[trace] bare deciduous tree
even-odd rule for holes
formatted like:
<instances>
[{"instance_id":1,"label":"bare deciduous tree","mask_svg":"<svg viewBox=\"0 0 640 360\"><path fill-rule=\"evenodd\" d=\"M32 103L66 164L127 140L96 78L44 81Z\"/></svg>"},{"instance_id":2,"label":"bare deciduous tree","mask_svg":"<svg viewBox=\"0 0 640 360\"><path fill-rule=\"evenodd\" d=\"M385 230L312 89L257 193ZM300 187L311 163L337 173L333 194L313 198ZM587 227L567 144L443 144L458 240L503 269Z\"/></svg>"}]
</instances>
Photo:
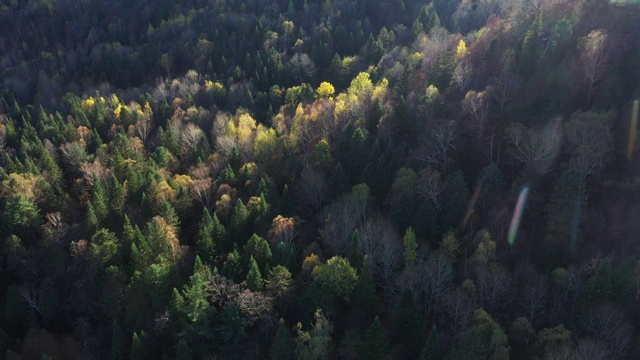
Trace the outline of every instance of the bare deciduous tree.
<instances>
[{"instance_id":1,"label":"bare deciduous tree","mask_svg":"<svg viewBox=\"0 0 640 360\"><path fill-rule=\"evenodd\" d=\"M328 186L323 174L310 167L306 167L302 172L298 183L297 192L299 201L303 209L307 209L314 213L318 211L321 207L326 198L328 190Z\"/></svg>"},{"instance_id":2,"label":"bare deciduous tree","mask_svg":"<svg viewBox=\"0 0 640 360\"><path fill-rule=\"evenodd\" d=\"M454 71L452 75L453 79L458 87L459 91L463 94L471 81L472 71L472 67L465 61L461 61L457 66Z\"/></svg>"},{"instance_id":3,"label":"bare deciduous tree","mask_svg":"<svg viewBox=\"0 0 640 360\"><path fill-rule=\"evenodd\" d=\"M587 99L587 104L589 104L597 83L603 79L608 65L609 51L607 44L607 32L603 29L602 29L592 31L580 41L581 59L584 75L588 82Z\"/></svg>"},{"instance_id":4,"label":"bare deciduous tree","mask_svg":"<svg viewBox=\"0 0 640 360\"><path fill-rule=\"evenodd\" d=\"M417 183L416 188L417 193L423 196L432 202L438 211L440 210L440 196L444 190L444 185L441 179L441 174L436 170L430 167L428 167L421 172L421 176Z\"/></svg>"},{"instance_id":5,"label":"bare deciduous tree","mask_svg":"<svg viewBox=\"0 0 640 360\"><path fill-rule=\"evenodd\" d=\"M419 265L420 272L423 286L424 296L424 308L425 314L430 315L433 310L438 308L444 304L445 300L446 291L451 288L454 273L451 261L448 257L441 253L434 253L429 256L423 261Z\"/></svg>"},{"instance_id":6,"label":"bare deciduous tree","mask_svg":"<svg viewBox=\"0 0 640 360\"><path fill-rule=\"evenodd\" d=\"M571 165L583 178L598 173L604 166L605 160L612 148L611 123L610 121L611 115L607 113L601 114L590 112L583 113L579 112L571 116L573 117L565 125L565 130L571 149L572 156L571 161Z\"/></svg>"},{"instance_id":7,"label":"bare deciduous tree","mask_svg":"<svg viewBox=\"0 0 640 360\"><path fill-rule=\"evenodd\" d=\"M426 133L423 142L424 146L418 152L416 156L417 159L424 162L428 165L442 172L447 173L449 163L451 160L451 153L457 148L455 143L458 137L458 133L453 126L447 124L445 125L436 126Z\"/></svg>"},{"instance_id":8,"label":"bare deciduous tree","mask_svg":"<svg viewBox=\"0 0 640 360\"><path fill-rule=\"evenodd\" d=\"M614 304L607 303L601 304L585 310L580 320L580 325L588 335L599 341L602 341L610 352L612 358L617 359L624 358L627 351L631 343L633 332L632 327L627 319L623 310Z\"/></svg>"},{"instance_id":9,"label":"bare deciduous tree","mask_svg":"<svg viewBox=\"0 0 640 360\"><path fill-rule=\"evenodd\" d=\"M489 111L490 102L488 98L489 94L487 91L478 92L471 90L465 96L461 103L463 109L469 116L469 121L467 122L466 131L469 135L479 139L483 139L485 131L488 125Z\"/></svg>"},{"instance_id":10,"label":"bare deciduous tree","mask_svg":"<svg viewBox=\"0 0 640 360\"><path fill-rule=\"evenodd\" d=\"M476 304L468 292L459 288L448 290L445 296L444 302L445 312L452 327L457 334L467 329L473 317L473 312L476 308Z\"/></svg>"},{"instance_id":11,"label":"bare deciduous tree","mask_svg":"<svg viewBox=\"0 0 640 360\"><path fill-rule=\"evenodd\" d=\"M558 119L541 130L529 129L518 123L506 129L507 138L510 145L512 145L512 154L515 159L532 166L542 174L546 173L549 169L551 163L557 155L561 145L562 133Z\"/></svg>"},{"instance_id":12,"label":"bare deciduous tree","mask_svg":"<svg viewBox=\"0 0 640 360\"><path fill-rule=\"evenodd\" d=\"M201 204L204 208L210 209L214 192L214 190L211 178L205 178L203 179L195 179L190 187L190 193L193 198Z\"/></svg>"}]
</instances>

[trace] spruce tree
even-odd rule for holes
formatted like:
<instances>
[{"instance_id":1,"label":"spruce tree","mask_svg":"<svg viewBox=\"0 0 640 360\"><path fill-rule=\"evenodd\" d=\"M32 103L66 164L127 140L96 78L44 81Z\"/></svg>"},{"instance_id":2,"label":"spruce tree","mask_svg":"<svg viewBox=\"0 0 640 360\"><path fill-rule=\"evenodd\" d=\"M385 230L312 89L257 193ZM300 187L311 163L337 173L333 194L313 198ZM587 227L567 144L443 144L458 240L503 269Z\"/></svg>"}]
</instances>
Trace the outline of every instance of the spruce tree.
<instances>
[{"instance_id":1,"label":"spruce tree","mask_svg":"<svg viewBox=\"0 0 640 360\"><path fill-rule=\"evenodd\" d=\"M144 342L143 341L143 336L139 336L137 332L134 331L132 339L132 343L130 353L129 360L143 360L146 358ZM144 332L141 333L144 335Z\"/></svg>"},{"instance_id":2,"label":"spruce tree","mask_svg":"<svg viewBox=\"0 0 640 360\"><path fill-rule=\"evenodd\" d=\"M295 358L294 354L295 344L292 336L290 332L287 328L283 319L280 319L278 328L274 337L269 353L271 360L294 360Z\"/></svg>"},{"instance_id":3,"label":"spruce tree","mask_svg":"<svg viewBox=\"0 0 640 360\"><path fill-rule=\"evenodd\" d=\"M363 360L374 360L382 358L389 352L389 344L383 328L378 316L376 316L366 333L362 347L361 353Z\"/></svg>"},{"instance_id":4,"label":"spruce tree","mask_svg":"<svg viewBox=\"0 0 640 360\"><path fill-rule=\"evenodd\" d=\"M435 325L433 325L430 334L424 347L421 353L420 360L439 360L443 359L444 355L441 349L439 344L437 331Z\"/></svg>"},{"instance_id":5,"label":"spruce tree","mask_svg":"<svg viewBox=\"0 0 640 360\"><path fill-rule=\"evenodd\" d=\"M233 248L235 249L230 253L229 253L223 266L223 274L227 277L237 282L240 281L242 274L242 266L239 251L238 253L237 248Z\"/></svg>"},{"instance_id":6,"label":"spruce tree","mask_svg":"<svg viewBox=\"0 0 640 360\"><path fill-rule=\"evenodd\" d=\"M216 253L216 244L214 240L214 222L209 211L205 207L203 214L196 243L196 250L201 259L206 263L210 264L214 264Z\"/></svg>"},{"instance_id":7,"label":"spruce tree","mask_svg":"<svg viewBox=\"0 0 640 360\"><path fill-rule=\"evenodd\" d=\"M362 268L354 289L352 300L352 318L354 324L365 324L370 322L372 317L377 313L379 301L376 292L373 276L373 270L371 261L369 257L365 255L363 262Z\"/></svg>"},{"instance_id":8,"label":"spruce tree","mask_svg":"<svg viewBox=\"0 0 640 360\"><path fill-rule=\"evenodd\" d=\"M96 179L94 183L92 202L94 210L96 217L100 223L105 220L108 213L108 200L106 190L101 180Z\"/></svg>"},{"instance_id":9,"label":"spruce tree","mask_svg":"<svg viewBox=\"0 0 640 360\"><path fill-rule=\"evenodd\" d=\"M249 269L246 280L246 284L250 291L260 291L264 289L264 282L261 273L255 260L252 255L249 262Z\"/></svg>"},{"instance_id":10,"label":"spruce tree","mask_svg":"<svg viewBox=\"0 0 640 360\"><path fill-rule=\"evenodd\" d=\"M420 341L421 337L422 319L421 310L415 299L413 291L407 287L403 292L397 302L393 312L392 325L392 340L401 346L402 352L407 356L411 358L416 358L422 346Z\"/></svg>"},{"instance_id":11,"label":"spruce tree","mask_svg":"<svg viewBox=\"0 0 640 360\"><path fill-rule=\"evenodd\" d=\"M124 334L122 330L115 320L113 320L112 329L112 342L110 355L108 360L125 360L127 351L126 340Z\"/></svg>"}]
</instances>

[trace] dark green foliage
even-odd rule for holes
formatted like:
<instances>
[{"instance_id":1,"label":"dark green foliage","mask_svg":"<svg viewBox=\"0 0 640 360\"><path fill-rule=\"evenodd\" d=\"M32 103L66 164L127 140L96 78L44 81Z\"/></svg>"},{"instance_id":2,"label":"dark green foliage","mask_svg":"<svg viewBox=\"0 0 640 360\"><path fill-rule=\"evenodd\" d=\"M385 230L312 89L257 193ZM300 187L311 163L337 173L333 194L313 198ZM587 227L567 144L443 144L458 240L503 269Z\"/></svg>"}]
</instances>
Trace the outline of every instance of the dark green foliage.
<instances>
[{"instance_id":1,"label":"dark green foliage","mask_svg":"<svg viewBox=\"0 0 640 360\"><path fill-rule=\"evenodd\" d=\"M224 261L223 269L222 273L227 277L236 281L240 281L242 274L242 267L240 255L236 248L230 253L228 255L225 262Z\"/></svg>"},{"instance_id":2,"label":"dark green foliage","mask_svg":"<svg viewBox=\"0 0 640 360\"><path fill-rule=\"evenodd\" d=\"M33 202L32 202L22 194L19 194L14 196L7 202L3 224L3 226L8 233L19 235L26 240L29 236L33 236L42 222L42 219L37 208Z\"/></svg>"},{"instance_id":3,"label":"dark green foliage","mask_svg":"<svg viewBox=\"0 0 640 360\"><path fill-rule=\"evenodd\" d=\"M353 323L358 324L367 324L378 311L379 300L376 293L373 275L373 269L371 259L367 256L365 256L363 262L362 269L354 288L352 304L352 313Z\"/></svg>"},{"instance_id":4,"label":"dark green foliage","mask_svg":"<svg viewBox=\"0 0 640 360\"><path fill-rule=\"evenodd\" d=\"M247 274L246 283L248 289L252 291L260 291L264 289L264 281L262 277L261 273L255 260L252 255L249 262L249 269Z\"/></svg>"},{"instance_id":5,"label":"dark green foliage","mask_svg":"<svg viewBox=\"0 0 640 360\"><path fill-rule=\"evenodd\" d=\"M265 239L261 237L256 234L253 234L245 246L244 249L246 256L254 258L260 267L264 269L264 267L271 258L272 257L272 253L268 243Z\"/></svg>"},{"instance_id":6,"label":"dark green foliage","mask_svg":"<svg viewBox=\"0 0 640 360\"><path fill-rule=\"evenodd\" d=\"M221 343L220 350L221 355L226 358L240 358L244 347L244 340L246 336L244 329L245 325L244 320L237 306L232 304L228 304L222 310L216 331L220 342Z\"/></svg>"},{"instance_id":7,"label":"dark green foliage","mask_svg":"<svg viewBox=\"0 0 640 360\"><path fill-rule=\"evenodd\" d=\"M114 319L112 327L112 336L111 351L109 357L110 360L122 360L126 359L126 355L128 347L126 341L124 334L118 323Z\"/></svg>"},{"instance_id":8,"label":"dark green foliage","mask_svg":"<svg viewBox=\"0 0 640 360\"><path fill-rule=\"evenodd\" d=\"M361 353L362 355L362 359L371 360L383 358L389 352L389 343L385 334L381 323L378 317L376 316L373 321L373 322L367 331L363 341Z\"/></svg>"},{"instance_id":9,"label":"dark green foliage","mask_svg":"<svg viewBox=\"0 0 640 360\"><path fill-rule=\"evenodd\" d=\"M217 227L222 226L218 220L216 214L213 219L208 211L205 207L200 225L196 247L198 254L205 263L214 264L216 256L216 242L214 239L214 233Z\"/></svg>"},{"instance_id":10,"label":"dark green foliage","mask_svg":"<svg viewBox=\"0 0 640 360\"><path fill-rule=\"evenodd\" d=\"M426 343L422 351L420 356L420 360L438 360L443 358L444 356L441 349L438 339L438 333L434 324L430 333Z\"/></svg>"},{"instance_id":11,"label":"dark green foliage","mask_svg":"<svg viewBox=\"0 0 640 360\"><path fill-rule=\"evenodd\" d=\"M464 176L461 171L458 170L449 176L446 180L445 189L446 187L445 195L442 202L443 224L446 228L451 228L456 226L461 223L467 209L470 197Z\"/></svg>"},{"instance_id":12,"label":"dark green foliage","mask_svg":"<svg viewBox=\"0 0 640 360\"><path fill-rule=\"evenodd\" d=\"M145 359L146 350L144 343L144 336L140 336L137 332L134 331L132 339L129 360L141 360Z\"/></svg>"},{"instance_id":13,"label":"dark green foliage","mask_svg":"<svg viewBox=\"0 0 640 360\"><path fill-rule=\"evenodd\" d=\"M401 297L397 300L393 313L391 331L391 340L395 343L400 345L403 353L410 358L416 358L422 348L422 312L416 301L413 291L409 289L405 289L402 293Z\"/></svg>"},{"instance_id":14,"label":"dark green foliage","mask_svg":"<svg viewBox=\"0 0 640 360\"><path fill-rule=\"evenodd\" d=\"M271 346L269 350L269 355L272 360L294 360L295 358L294 354L295 344L292 336L290 332L287 328L285 323L283 319L280 319L278 327Z\"/></svg>"}]
</instances>

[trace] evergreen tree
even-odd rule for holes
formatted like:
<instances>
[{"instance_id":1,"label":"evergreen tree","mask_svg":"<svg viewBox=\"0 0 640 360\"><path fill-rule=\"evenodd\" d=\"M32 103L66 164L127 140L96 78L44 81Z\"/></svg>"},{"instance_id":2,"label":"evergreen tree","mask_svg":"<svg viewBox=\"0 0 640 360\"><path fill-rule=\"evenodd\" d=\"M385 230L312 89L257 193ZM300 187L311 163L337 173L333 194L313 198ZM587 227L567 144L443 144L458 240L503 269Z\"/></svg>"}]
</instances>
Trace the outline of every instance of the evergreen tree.
<instances>
[{"instance_id":1,"label":"evergreen tree","mask_svg":"<svg viewBox=\"0 0 640 360\"><path fill-rule=\"evenodd\" d=\"M96 232L99 227L99 221L98 219L91 201L90 200L87 204L87 215L86 220L88 229L92 232Z\"/></svg>"},{"instance_id":2,"label":"evergreen tree","mask_svg":"<svg viewBox=\"0 0 640 360\"><path fill-rule=\"evenodd\" d=\"M269 353L271 360L295 360L295 352L294 354L295 344L290 332L286 327L284 320L280 319L278 328L274 337L273 342L270 348Z\"/></svg>"},{"instance_id":3,"label":"evergreen tree","mask_svg":"<svg viewBox=\"0 0 640 360\"><path fill-rule=\"evenodd\" d=\"M196 248L198 255L205 263L214 264L216 256L216 244L214 241L214 221L209 212L205 207L203 214L196 243Z\"/></svg>"},{"instance_id":4,"label":"evergreen tree","mask_svg":"<svg viewBox=\"0 0 640 360\"><path fill-rule=\"evenodd\" d=\"M242 267L240 255L236 248L230 253L229 253L223 266L223 274L227 277L237 282L241 280L242 274Z\"/></svg>"},{"instance_id":5,"label":"evergreen tree","mask_svg":"<svg viewBox=\"0 0 640 360\"><path fill-rule=\"evenodd\" d=\"M253 257L260 267L264 269L264 267L271 258L272 254L270 247L268 243L265 239L261 237L256 234L253 234L245 246L244 249L246 256Z\"/></svg>"},{"instance_id":6,"label":"evergreen tree","mask_svg":"<svg viewBox=\"0 0 640 360\"><path fill-rule=\"evenodd\" d=\"M361 353L364 360L374 360L382 358L389 352L389 344L383 328L378 316L376 316L366 333L362 347Z\"/></svg>"},{"instance_id":7,"label":"evergreen tree","mask_svg":"<svg viewBox=\"0 0 640 360\"><path fill-rule=\"evenodd\" d=\"M365 324L370 322L372 317L378 312L379 301L376 292L373 276L373 269L371 261L369 257L365 255L363 262L361 272L355 285L352 300L352 316L354 324Z\"/></svg>"},{"instance_id":8,"label":"evergreen tree","mask_svg":"<svg viewBox=\"0 0 640 360\"><path fill-rule=\"evenodd\" d=\"M93 206L96 217L101 224L105 219L108 213L108 199L105 187L101 180L96 179L94 183L92 201Z\"/></svg>"},{"instance_id":9,"label":"evergreen tree","mask_svg":"<svg viewBox=\"0 0 640 360\"><path fill-rule=\"evenodd\" d=\"M109 196L112 214L114 219L121 219L124 214L125 210L126 200L126 195L124 190L122 186L115 176L112 174L111 181L110 196Z\"/></svg>"},{"instance_id":10,"label":"evergreen tree","mask_svg":"<svg viewBox=\"0 0 640 360\"><path fill-rule=\"evenodd\" d=\"M350 239L349 247L347 257L348 261L356 268L361 270L363 258L362 252L360 248L360 235L358 229L355 229Z\"/></svg>"},{"instance_id":11,"label":"evergreen tree","mask_svg":"<svg viewBox=\"0 0 640 360\"><path fill-rule=\"evenodd\" d=\"M143 339L144 336L139 336L137 332L134 331L132 339L132 343L130 353L129 360L143 360L146 358L145 353L146 353L144 344ZM141 334L144 335L144 332Z\"/></svg>"},{"instance_id":12,"label":"evergreen tree","mask_svg":"<svg viewBox=\"0 0 640 360\"><path fill-rule=\"evenodd\" d=\"M235 304L229 303L222 309L217 329L218 337L221 342L221 355L225 358L240 358L241 352L245 345L246 333L244 330L245 326L245 322L239 309Z\"/></svg>"},{"instance_id":13,"label":"evergreen tree","mask_svg":"<svg viewBox=\"0 0 640 360\"><path fill-rule=\"evenodd\" d=\"M393 312L392 323L392 340L400 345L404 354L411 358L416 358L422 346L421 341L422 317L420 308L416 301L412 290L407 288L403 292L396 304Z\"/></svg>"},{"instance_id":14,"label":"evergreen tree","mask_svg":"<svg viewBox=\"0 0 640 360\"><path fill-rule=\"evenodd\" d=\"M260 291L264 289L264 282L261 274L257 264L252 255L249 262L249 269L246 280L246 284L250 291Z\"/></svg>"},{"instance_id":15,"label":"evergreen tree","mask_svg":"<svg viewBox=\"0 0 640 360\"><path fill-rule=\"evenodd\" d=\"M124 334L122 330L114 319L112 327L112 341L111 350L109 358L111 360L125 360L127 351L126 340Z\"/></svg>"},{"instance_id":16,"label":"evergreen tree","mask_svg":"<svg viewBox=\"0 0 640 360\"><path fill-rule=\"evenodd\" d=\"M439 360L444 358L444 354L443 354L439 344L437 331L435 325L433 325L430 334L424 347L421 353L420 360Z\"/></svg>"}]
</instances>

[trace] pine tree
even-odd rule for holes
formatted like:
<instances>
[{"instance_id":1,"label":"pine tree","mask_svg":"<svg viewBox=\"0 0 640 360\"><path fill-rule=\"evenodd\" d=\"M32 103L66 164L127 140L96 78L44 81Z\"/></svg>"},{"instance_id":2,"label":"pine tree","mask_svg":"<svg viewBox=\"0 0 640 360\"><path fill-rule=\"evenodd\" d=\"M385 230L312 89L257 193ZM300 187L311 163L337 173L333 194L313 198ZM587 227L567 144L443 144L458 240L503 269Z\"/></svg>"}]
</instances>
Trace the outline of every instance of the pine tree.
<instances>
[{"instance_id":1,"label":"pine tree","mask_svg":"<svg viewBox=\"0 0 640 360\"><path fill-rule=\"evenodd\" d=\"M246 244L244 248L245 254L248 256L253 257L260 267L263 268L272 257L272 253L269 244L265 239L261 237L256 234L253 234Z\"/></svg>"},{"instance_id":2,"label":"pine tree","mask_svg":"<svg viewBox=\"0 0 640 360\"><path fill-rule=\"evenodd\" d=\"M223 274L227 277L237 282L240 281L242 274L242 267L241 263L240 254L235 247L231 253L229 253L223 266Z\"/></svg>"},{"instance_id":3,"label":"pine tree","mask_svg":"<svg viewBox=\"0 0 640 360\"><path fill-rule=\"evenodd\" d=\"M355 229L350 239L349 247L347 255L347 258L352 265L353 266L358 269L362 268L362 263L363 259L362 252L360 248L360 235L358 229Z\"/></svg>"},{"instance_id":4,"label":"pine tree","mask_svg":"<svg viewBox=\"0 0 640 360\"><path fill-rule=\"evenodd\" d=\"M93 232L98 231L97 230L99 226L99 221L95 212L95 210L91 201L88 201L87 206L87 216L86 220L88 229L93 233Z\"/></svg>"},{"instance_id":5,"label":"pine tree","mask_svg":"<svg viewBox=\"0 0 640 360\"><path fill-rule=\"evenodd\" d=\"M230 230L233 235L232 237L233 239L245 241L247 237L251 234L251 230L248 221L249 217L249 213L245 205L240 198L238 199L231 218L230 223Z\"/></svg>"},{"instance_id":6,"label":"pine tree","mask_svg":"<svg viewBox=\"0 0 640 360\"><path fill-rule=\"evenodd\" d=\"M433 325L430 334L424 347L421 353L420 360L438 360L443 359L444 355L441 349L439 344L437 331L435 325Z\"/></svg>"},{"instance_id":7,"label":"pine tree","mask_svg":"<svg viewBox=\"0 0 640 360\"><path fill-rule=\"evenodd\" d=\"M218 337L222 343L221 350L222 358L240 357L238 356L245 345L246 333L244 330L245 326L245 322L239 309L235 304L229 303L223 308L220 317L219 325L217 328Z\"/></svg>"},{"instance_id":8,"label":"pine tree","mask_svg":"<svg viewBox=\"0 0 640 360\"><path fill-rule=\"evenodd\" d=\"M105 219L108 213L108 200L105 187L103 183L97 178L94 183L92 202L95 214L97 219L99 223L102 223Z\"/></svg>"},{"instance_id":9,"label":"pine tree","mask_svg":"<svg viewBox=\"0 0 640 360\"><path fill-rule=\"evenodd\" d=\"M124 360L126 357L127 348L124 334L122 330L114 319L112 326L112 341L111 350L109 358L111 360Z\"/></svg>"},{"instance_id":10,"label":"pine tree","mask_svg":"<svg viewBox=\"0 0 640 360\"><path fill-rule=\"evenodd\" d=\"M421 310L415 299L413 291L407 288L403 292L396 304L393 312L392 325L392 340L400 345L404 354L411 358L416 358L421 348L420 338L421 340L422 319Z\"/></svg>"},{"instance_id":11,"label":"pine tree","mask_svg":"<svg viewBox=\"0 0 640 360\"><path fill-rule=\"evenodd\" d=\"M280 319L278 328L273 340L273 342L269 352L271 360L294 360L295 358L294 354L295 344L292 336L290 332L286 327L284 320Z\"/></svg>"},{"instance_id":12,"label":"pine tree","mask_svg":"<svg viewBox=\"0 0 640 360\"><path fill-rule=\"evenodd\" d=\"M125 210L126 200L126 195L124 189L120 183L114 175L112 175L111 179L110 198L111 211L114 219L121 219L124 214Z\"/></svg>"},{"instance_id":13,"label":"pine tree","mask_svg":"<svg viewBox=\"0 0 640 360\"><path fill-rule=\"evenodd\" d=\"M132 339L131 351L130 352L129 360L143 360L146 358L145 353L146 353L144 344L143 340L144 332L141 332L142 336L140 336L134 331Z\"/></svg>"},{"instance_id":14,"label":"pine tree","mask_svg":"<svg viewBox=\"0 0 640 360\"><path fill-rule=\"evenodd\" d=\"M199 256L205 263L214 264L216 256L216 244L214 241L214 221L209 212L206 208L204 210L196 243L196 249Z\"/></svg>"},{"instance_id":15,"label":"pine tree","mask_svg":"<svg viewBox=\"0 0 640 360\"><path fill-rule=\"evenodd\" d=\"M260 291L264 289L264 282L261 273L255 260L252 255L249 262L249 269L246 280L246 284L250 291Z\"/></svg>"},{"instance_id":16,"label":"pine tree","mask_svg":"<svg viewBox=\"0 0 640 360\"><path fill-rule=\"evenodd\" d=\"M378 316L376 316L366 333L362 347L361 353L364 360L374 360L382 358L389 352L389 344L383 328Z\"/></svg>"},{"instance_id":17,"label":"pine tree","mask_svg":"<svg viewBox=\"0 0 640 360\"><path fill-rule=\"evenodd\" d=\"M362 268L354 289L352 300L352 316L354 324L365 324L370 322L372 317L377 313L379 304L373 277L373 269L371 261L369 257L365 255L363 262Z\"/></svg>"}]
</instances>

